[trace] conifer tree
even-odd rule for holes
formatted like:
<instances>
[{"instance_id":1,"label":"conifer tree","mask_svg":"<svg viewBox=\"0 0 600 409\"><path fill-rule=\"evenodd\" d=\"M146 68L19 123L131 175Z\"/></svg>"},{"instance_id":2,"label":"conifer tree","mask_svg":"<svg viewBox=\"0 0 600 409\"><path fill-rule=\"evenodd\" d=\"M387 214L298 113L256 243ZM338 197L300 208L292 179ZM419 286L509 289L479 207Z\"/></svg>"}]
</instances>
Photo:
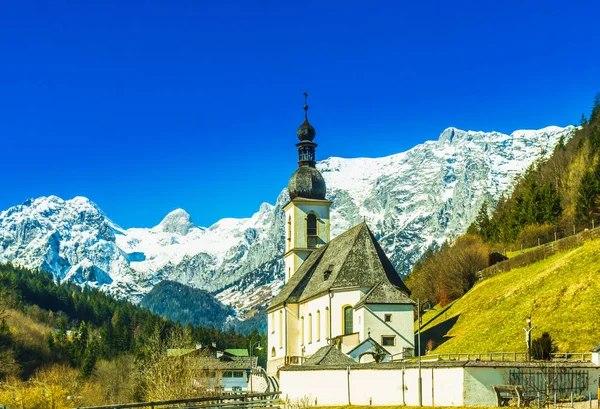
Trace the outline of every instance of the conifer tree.
<instances>
[{"instance_id":1,"label":"conifer tree","mask_svg":"<svg viewBox=\"0 0 600 409\"><path fill-rule=\"evenodd\" d=\"M593 214L596 210L596 201L599 191L599 182L594 173L590 171L586 172L581 180L576 205L576 215L578 219L583 222L587 222L591 220Z\"/></svg>"}]
</instances>

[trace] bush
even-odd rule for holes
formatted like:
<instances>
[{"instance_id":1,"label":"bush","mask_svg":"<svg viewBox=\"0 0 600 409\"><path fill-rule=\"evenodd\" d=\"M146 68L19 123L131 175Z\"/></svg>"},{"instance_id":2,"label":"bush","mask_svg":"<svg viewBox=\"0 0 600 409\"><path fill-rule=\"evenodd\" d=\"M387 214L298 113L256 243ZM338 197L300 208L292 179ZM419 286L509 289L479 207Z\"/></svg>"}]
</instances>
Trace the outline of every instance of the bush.
<instances>
[{"instance_id":1,"label":"bush","mask_svg":"<svg viewBox=\"0 0 600 409\"><path fill-rule=\"evenodd\" d=\"M557 352L558 349L555 344L548 332L544 332L541 337L533 340L531 344L531 355L533 359L538 360L551 360L553 353Z\"/></svg>"}]
</instances>

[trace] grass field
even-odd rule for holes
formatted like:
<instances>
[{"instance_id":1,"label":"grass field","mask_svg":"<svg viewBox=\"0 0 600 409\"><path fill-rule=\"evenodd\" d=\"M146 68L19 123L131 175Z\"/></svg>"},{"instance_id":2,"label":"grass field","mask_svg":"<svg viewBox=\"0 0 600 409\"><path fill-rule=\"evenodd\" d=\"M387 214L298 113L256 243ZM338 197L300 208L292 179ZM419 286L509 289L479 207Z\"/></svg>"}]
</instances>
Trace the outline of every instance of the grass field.
<instances>
[{"instance_id":1,"label":"grass field","mask_svg":"<svg viewBox=\"0 0 600 409\"><path fill-rule=\"evenodd\" d=\"M529 314L535 327L532 333L533 340L546 331L555 339L560 352L587 352L600 342L600 240L586 242L581 246L528 266L503 273L479 282L460 299L442 309L426 312L423 317L422 342L424 346L431 338L435 344L434 353L483 352L503 351L510 352L524 352L526 348L523 328Z\"/></svg>"}]
</instances>

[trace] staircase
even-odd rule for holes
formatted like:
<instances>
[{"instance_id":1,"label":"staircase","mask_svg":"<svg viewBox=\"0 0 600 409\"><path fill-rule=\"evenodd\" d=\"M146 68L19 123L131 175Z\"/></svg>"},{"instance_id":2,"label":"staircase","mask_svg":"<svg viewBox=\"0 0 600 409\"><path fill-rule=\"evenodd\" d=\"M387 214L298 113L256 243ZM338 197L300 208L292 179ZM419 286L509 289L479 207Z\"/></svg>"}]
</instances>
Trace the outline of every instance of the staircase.
<instances>
[{"instance_id":1,"label":"staircase","mask_svg":"<svg viewBox=\"0 0 600 409\"><path fill-rule=\"evenodd\" d=\"M256 367L252 372L252 384L254 393L260 393L275 392L279 390L279 383L276 377L271 376L270 377L262 367Z\"/></svg>"}]
</instances>

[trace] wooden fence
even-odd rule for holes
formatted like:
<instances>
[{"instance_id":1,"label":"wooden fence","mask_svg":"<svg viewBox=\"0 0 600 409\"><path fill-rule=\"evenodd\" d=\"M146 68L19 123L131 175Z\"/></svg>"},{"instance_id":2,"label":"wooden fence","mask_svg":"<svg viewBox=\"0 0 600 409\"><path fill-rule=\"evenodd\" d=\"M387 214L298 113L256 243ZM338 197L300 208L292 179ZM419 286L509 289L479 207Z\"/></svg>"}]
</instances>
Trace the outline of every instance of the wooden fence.
<instances>
[{"instance_id":1,"label":"wooden fence","mask_svg":"<svg viewBox=\"0 0 600 409\"><path fill-rule=\"evenodd\" d=\"M458 353L436 354L428 354L421 357L422 360L440 360L463 361L473 360L486 361L509 362L528 361L528 354L525 352L486 352L484 353ZM592 354L590 353L578 353L552 353L552 362L560 361L565 362L591 362Z\"/></svg>"},{"instance_id":2,"label":"wooden fence","mask_svg":"<svg viewBox=\"0 0 600 409\"><path fill-rule=\"evenodd\" d=\"M479 279L484 279L500 273L507 272L515 268L523 267L544 259L548 258L556 253L571 249L582 245L585 241L599 239L600 237L600 228L596 228L592 230L586 230L581 233L554 241L541 245L537 249L529 251L506 260L479 271L477 275Z\"/></svg>"},{"instance_id":3,"label":"wooden fence","mask_svg":"<svg viewBox=\"0 0 600 409\"><path fill-rule=\"evenodd\" d=\"M244 409L275 408L279 408L283 405L279 398L279 392L257 394L241 393L209 397L181 399L175 400L118 404L99 406L81 407L76 409L122 409L136 408L169 409L173 408L184 409Z\"/></svg>"}]
</instances>

